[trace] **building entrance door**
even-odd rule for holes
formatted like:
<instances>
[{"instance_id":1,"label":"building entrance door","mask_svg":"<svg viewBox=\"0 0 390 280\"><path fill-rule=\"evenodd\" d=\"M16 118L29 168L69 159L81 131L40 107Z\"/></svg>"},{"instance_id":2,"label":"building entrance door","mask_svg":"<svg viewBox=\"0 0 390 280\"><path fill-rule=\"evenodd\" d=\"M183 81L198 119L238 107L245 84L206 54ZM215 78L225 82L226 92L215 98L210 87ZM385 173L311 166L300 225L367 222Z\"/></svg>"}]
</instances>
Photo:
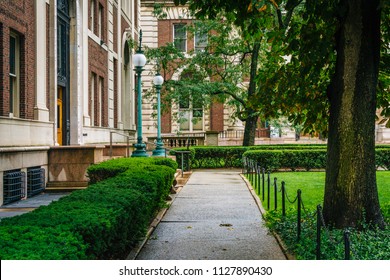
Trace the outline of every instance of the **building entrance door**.
<instances>
[{"instance_id":1,"label":"building entrance door","mask_svg":"<svg viewBox=\"0 0 390 280\"><path fill-rule=\"evenodd\" d=\"M70 96L69 90L70 86L69 61L70 56L69 37L70 24L69 9L69 0L57 0L57 72L57 82L58 86L57 91L57 107L58 111L57 120L57 137L59 145L70 145Z\"/></svg>"},{"instance_id":2,"label":"building entrance door","mask_svg":"<svg viewBox=\"0 0 390 280\"><path fill-rule=\"evenodd\" d=\"M63 94L62 91L63 91L62 87L58 87L57 96L57 141L59 145L63 145L63 104L62 99Z\"/></svg>"}]
</instances>

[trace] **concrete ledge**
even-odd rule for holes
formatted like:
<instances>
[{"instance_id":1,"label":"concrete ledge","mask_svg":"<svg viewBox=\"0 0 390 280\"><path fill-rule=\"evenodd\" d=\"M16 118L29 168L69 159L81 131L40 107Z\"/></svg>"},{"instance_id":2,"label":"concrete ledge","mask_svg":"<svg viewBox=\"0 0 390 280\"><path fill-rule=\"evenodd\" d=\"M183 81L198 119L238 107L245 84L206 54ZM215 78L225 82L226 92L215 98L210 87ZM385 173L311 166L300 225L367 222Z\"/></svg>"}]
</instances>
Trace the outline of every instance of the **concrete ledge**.
<instances>
[{"instance_id":1,"label":"concrete ledge","mask_svg":"<svg viewBox=\"0 0 390 280\"><path fill-rule=\"evenodd\" d=\"M41 151L46 151L50 149L50 146L27 146L25 147L0 147L0 153L13 153L22 152Z\"/></svg>"}]
</instances>

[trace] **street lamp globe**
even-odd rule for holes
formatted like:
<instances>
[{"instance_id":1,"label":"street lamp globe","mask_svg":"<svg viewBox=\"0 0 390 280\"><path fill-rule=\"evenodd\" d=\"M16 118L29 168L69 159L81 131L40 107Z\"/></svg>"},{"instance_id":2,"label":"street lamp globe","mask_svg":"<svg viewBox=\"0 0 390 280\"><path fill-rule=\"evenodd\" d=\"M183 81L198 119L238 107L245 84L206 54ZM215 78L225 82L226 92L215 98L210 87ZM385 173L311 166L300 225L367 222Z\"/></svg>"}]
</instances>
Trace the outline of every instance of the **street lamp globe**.
<instances>
[{"instance_id":1,"label":"street lamp globe","mask_svg":"<svg viewBox=\"0 0 390 280\"><path fill-rule=\"evenodd\" d=\"M135 67L141 67L141 68L145 66L146 62L146 58L144 54L141 52L137 51L133 56L133 62Z\"/></svg>"},{"instance_id":2,"label":"street lamp globe","mask_svg":"<svg viewBox=\"0 0 390 280\"><path fill-rule=\"evenodd\" d=\"M158 73L157 73L154 78L153 80L153 84L156 86L161 86L163 84L164 80L162 76Z\"/></svg>"}]
</instances>

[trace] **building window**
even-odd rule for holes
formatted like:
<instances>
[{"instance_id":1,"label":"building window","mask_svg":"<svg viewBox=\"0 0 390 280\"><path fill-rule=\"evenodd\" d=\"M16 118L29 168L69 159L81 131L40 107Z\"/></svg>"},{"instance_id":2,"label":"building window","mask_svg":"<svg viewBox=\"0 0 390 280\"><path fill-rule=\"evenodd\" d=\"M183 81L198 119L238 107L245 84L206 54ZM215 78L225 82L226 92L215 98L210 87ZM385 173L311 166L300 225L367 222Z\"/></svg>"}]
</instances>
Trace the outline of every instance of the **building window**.
<instances>
[{"instance_id":1,"label":"building window","mask_svg":"<svg viewBox=\"0 0 390 280\"><path fill-rule=\"evenodd\" d=\"M179 51L186 52L187 48L186 32L186 28L184 24L175 24L174 27L174 36L173 41L175 46Z\"/></svg>"},{"instance_id":2,"label":"building window","mask_svg":"<svg viewBox=\"0 0 390 280\"><path fill-rule=\"evenodd\" d=\"M103 102L104 90L104 79L101 77L99 77L98 94L98 104L97 102L98 108L98 121L97 126L104 126L103 117L105 102Z\"/></svg>"},{"instance_id":3,"label":"building window","mask_svg":"<svg viewBox=\"0 0 390 280\"><path fill-rule=\"evenodd\" d=\"M208 34L205 32L199 30L195 32L195 51L198 52L204 51L207 46L208 42Z\"/></svg>"},{"instance_id":4,"label":"building window","mask_svg":"<svg viewBox=\"0 0 390 280\"><path fill-rule=\"evenodd\" d=\"M124 1L122 0L121 3L121 7L124 14L130 19L131 17L131 1ZM137 3L133 3L136 5L137 5Z\"/></svg>"},{"instance_id":5,"label":"building window","mask_svg":"<svg viewBox=\"0 0 390 280\"><path fill-rule=\"evenodd\" d=\"M104 39L103 37L104 31L104 18L103 7L100 3L99 5L98 16L98 34L99 38Z\"/></svg>"},{"instance_id":6,"label":"building window","mask_svg":"<svg viewBox=\"0 0 390 280\"><path fill-rule=\"evenodd\" d=\"M12 32L10 34L10 42L9 61L9 65L10 87L10 116L19 117L20 115L19 107L20 101L20 37L16 33Z\"/></svg>"},{"instance_id":7,"label":"building window","mask_svg":"<svg viewBox=\"0 0 390 280\"><path fill-rule=\"evenodd\" d=\"M180 100L179 105L180 126L180 131L190 131L188 132L197 131L203 131L203 110L201 102L191 101L189 97L185 97Z\"/></svg>"},{"instance_id":8,"label":"building window","mask_svg":"<svg viewBox=\"0 0 390 280\"><path fill-rule=\"evenodd\" d=\"M95 30L95 0L91 0L90 5L90 19L91 23L90 30L91 30L93 34Z\"/></svg>"},{"instance_id":9,"label":"building window","mask_svg":"<svg viewBox=\"0 0 390 280\"><path fill-rule=\"evenodd\" d=\"M96 79L96 75L97 74L93 73L91 74L90 97L90 107L89 105L90 113L89 111L90 117L90 122L91 126L94 126L95 124L95 106L96 108L95 99L95 95L96 91L95 87Z\"/></svg>"}]
</instances>

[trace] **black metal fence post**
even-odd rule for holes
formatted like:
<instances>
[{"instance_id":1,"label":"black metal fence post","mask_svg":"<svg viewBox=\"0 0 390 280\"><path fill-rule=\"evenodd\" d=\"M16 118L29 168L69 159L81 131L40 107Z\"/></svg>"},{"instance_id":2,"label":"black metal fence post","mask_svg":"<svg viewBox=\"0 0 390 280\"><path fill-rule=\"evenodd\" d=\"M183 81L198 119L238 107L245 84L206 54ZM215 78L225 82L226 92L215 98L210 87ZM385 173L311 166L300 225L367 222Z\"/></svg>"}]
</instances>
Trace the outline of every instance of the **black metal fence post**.
<instances>
[{"instance_id":1,"label":"black metal fence post","mask_svg":"<svg viewBox=\"0 0 390 280\"><path fill-rule=\"evenodd\" d=\"M282 215L284 216L286 215L285 208L285 183L286 182L282 181L281 192L282 190Z\"/></svg>"},{"instance_id":2,"label":"black metal fence post","mask_svg":"<svg viewBox=\"0 0 390 280\"><path fill-rule=\"evenodd\" d=\"M300 240L301 232L301 191L299 188L297 191L297 199L298 203L297 208L297 240Z\"/></svg>"},{"instance_id":3,"label":"black metal fence post","mask_svg":"<svg viewBox=\"0 0 390 280\"><path fill-rule=\"evenodd\" d=\"M317 205L317 227L316 244L316 259L319 260L321 259L321 213L322 209L320 205Z\"/></svg>"},{"instance_id":4,"label":"black metal fence post","mask_svg":"<svg viewBox=\"0 0 390 280\"><path fill-rule=\"evenodd\" d=\"M345 260L350 260L350 237L349 239L350 234L349 230L345 230L344 233L344 242L345 256Z\"/></svg>"},{"instance_id":5,"label":"black metal fence post","mask_svg":"<svg viewBox=\"0 0 390 280\"><path fill-rule=\"evenodd\" d=\"M278 192L277 187L277 179L275 176L274 181L274 209L277 210L277 190Z\"/></svg>"},{"instance_id":6,"label":"black metal fence post","mask_svg":"<svg viewBox=\"0 0 390 280\"><path fill-rule=\"evenodd\" d=\"M265 197L265 168L262 168L262 201L264 201Z\"/></svg>"},{"instance_id":7,"label":"black metal fence post","mask_svg":"<svg viewBox=\"0 0 390 280\"><path fill-rule=\"evenodd\" d=\"M250 172L251 184L253 184L254 174L254 160L251 160L250 167Z\"/></svg>"},{"instance_id":8,"label":"black metal fence post","mask_svg":"<svg viewBox=\"0 0 390 280\"><path fill-rule=\"evenodd\" d=\"M255 162L254 171L255 169L255 176L254 180L255 184L255 190L257 194L258 192L258 178L257 180L258 176L258 164L259 163Z\"/></svg>"},{"instance_id":9,"label":"black metal fence post","mask_svg":"<svg viewBox=\"0 0 390 280\"><path fill-rule=\"evenodd\" d=\"M257 179L257 189L258 189L257 193L260 194L260 188L261 182L260 184L261 178L261 168L259 164L258 163L256 167Z\"/></svg>"},{"instance_id":10,"label":"black metal fence post","mask_svg":"<svg viewBox=\"0 0 390 280\"><path fill-rule=\"evenodd\" d=\"M269 181L271 181L270 176L270 171L268 171L267 182L267 207L269 211L270 207L270 186L271 182Z\"/></svg>"}]
</instances>

